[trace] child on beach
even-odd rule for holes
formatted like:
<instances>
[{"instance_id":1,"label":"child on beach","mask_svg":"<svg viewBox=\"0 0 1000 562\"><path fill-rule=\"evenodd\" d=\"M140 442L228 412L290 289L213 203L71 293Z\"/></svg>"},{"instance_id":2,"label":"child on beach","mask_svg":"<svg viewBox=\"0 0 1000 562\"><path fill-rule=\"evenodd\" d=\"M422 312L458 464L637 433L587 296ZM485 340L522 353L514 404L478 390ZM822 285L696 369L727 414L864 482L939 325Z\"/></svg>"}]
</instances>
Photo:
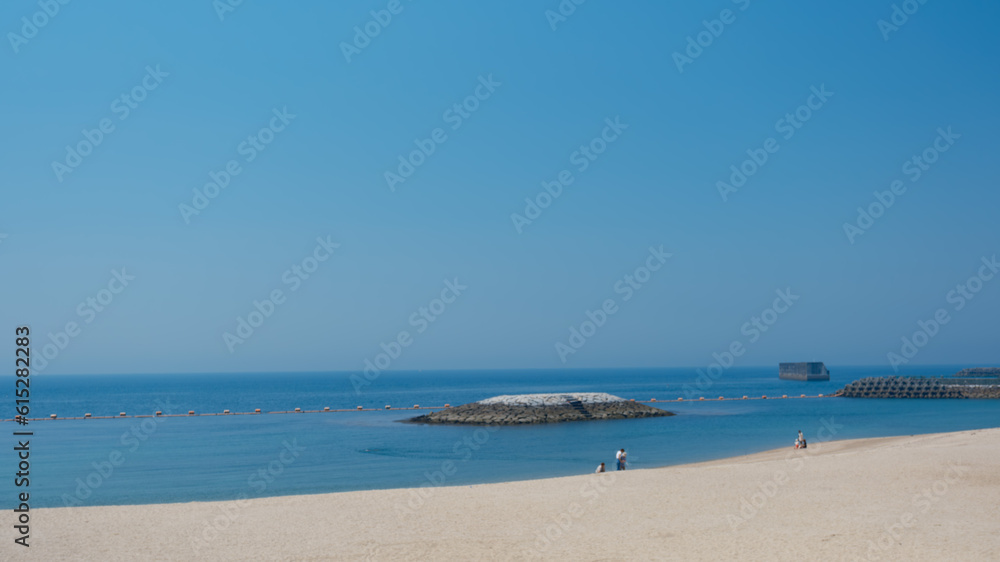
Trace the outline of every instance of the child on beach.
<instances>
[{"instance_id":1,"label":"child on beach","mask_svg":"<svg viewBox=\"0 0 1000 562\"><path fill-rule=\"evenodd\" d=\"M602 462L597 468L598 469L594 472L597 473L601 473L605 472L605 463Z\"/></svg>"},{"instance_id":2,"label":"child on beach","mask_svg":"<svg viewBox=\"0 0 1000 562\"><path fill-rule=\"evenodd\" d=\"M804 448L805 446L805 439L803 434L801 430L799 430L798 435L795 441L795 449Z\"/></svg>"}]
</instances>

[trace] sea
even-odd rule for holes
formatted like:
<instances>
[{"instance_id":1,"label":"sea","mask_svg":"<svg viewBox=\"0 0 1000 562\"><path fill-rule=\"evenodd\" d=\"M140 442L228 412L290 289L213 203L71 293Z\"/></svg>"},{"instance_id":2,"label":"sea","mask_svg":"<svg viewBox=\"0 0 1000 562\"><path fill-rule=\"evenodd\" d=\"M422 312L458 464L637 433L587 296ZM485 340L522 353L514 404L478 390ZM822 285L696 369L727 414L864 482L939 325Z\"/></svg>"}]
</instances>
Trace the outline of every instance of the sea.
<instances>
[{"instance_id":1,"label":"sea","mask_svg":"<svg viewBox=\"0 0 1000 562\"><path fill-rule=\"evenodd\" d=\"M208 501L395 488L427 488L566 476L593 472L601 461L612 469L617 449L627 449L630 469L645 469L739 456L777 448L791 448L800 429L814 448L832 440L947 432L1000 426L1000 400L961 400L792 398L830 393L859 378L892 374L885 366L832 366L830 382L779 381L776 367L732 367L711 378L695 368L640 369L437 371L386 372L363 386L348 373L290 373L32 376L31 383L31 417L116 416L126 414L230 412L378 408L372 411L182 417L37 420L23 426L14 423L14 377L4 377L0 411L6 444L0 457L0 506L15 508L16 445L28 438L31 507L93 506ZM386 404L395 407L458 405L502 394L606 392L628 399L687 400L657 405L677 414L669 417L491 428L408 424L398 422L429 411L385 410ZM952 374L965 366L909 367L907 375L932 376ZM14 431L32 431L31 437L13 436ZM739 400L710 400L722 396Z\"/></svg>"}]
</instances>

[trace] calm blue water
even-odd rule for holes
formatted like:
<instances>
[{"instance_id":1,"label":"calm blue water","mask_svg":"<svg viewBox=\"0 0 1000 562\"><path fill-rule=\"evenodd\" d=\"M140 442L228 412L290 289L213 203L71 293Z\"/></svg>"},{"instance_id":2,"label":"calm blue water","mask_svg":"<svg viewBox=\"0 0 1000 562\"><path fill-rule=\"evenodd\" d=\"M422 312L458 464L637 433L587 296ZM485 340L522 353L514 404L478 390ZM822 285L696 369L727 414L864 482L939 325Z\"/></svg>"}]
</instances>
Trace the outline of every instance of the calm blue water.
<instances>
[{"instance_id":1,"label":"calm blue water","mask_svg":"<svg viewBox=\"0 0 1000 562\"><path fill-rule=\"evenodd\" d=\"M677 417L500 428L490 431L474 427L428 426L394 423L417 413L395 411L184 418L38 421L31 423L31 507L62 506L68 497L81 506L223 500L243 495L254 497L420 486L429 482L456 485L590 473L600 461L613 465L615 449L627 448L632 468L646 468L721 458L791 445L799 428L814 444L828 436L819 429L834 427L838 439L940 432L1000 426L1000 401L823 399L664 404ZM606 392L633 399L672 399L695 390L694 397L828 394L857 378L887 374L883 367L832 367L831 381L806 383L777 380L777 368L731 368L706 391L697 390L695 369L628 370L419 372L384 374L356 396L346 373L104 376L34 376L31 383L32 416L134 413L151 413L169 403L179 412L205 412L339 408L460 404L500 394L585 391ZM13 418L13 377L4 377L0 418ZM7 509L14 498L13 478L0 478L0 504ZM914 368L907 374L936 375L955 373L960 366ZM4 473L13 473L17 461L8 445L0 458ZM12 445L16 425L7 421L0 425ZM294 441L296 456L283 452Z\"/></svg>"}]
</instances>

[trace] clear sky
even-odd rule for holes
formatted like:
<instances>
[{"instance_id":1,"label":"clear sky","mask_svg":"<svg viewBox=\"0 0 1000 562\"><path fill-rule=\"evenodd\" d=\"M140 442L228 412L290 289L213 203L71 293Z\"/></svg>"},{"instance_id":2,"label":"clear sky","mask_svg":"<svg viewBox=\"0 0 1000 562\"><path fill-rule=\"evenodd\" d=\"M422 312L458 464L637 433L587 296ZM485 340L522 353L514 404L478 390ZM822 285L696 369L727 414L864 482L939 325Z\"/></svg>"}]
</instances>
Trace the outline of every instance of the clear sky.
<instances>
[{"instance_id":1,"label":"clear sky","mask_svg":"<svg viewBox=\"0 0 1000 562\"><path fill-rule=\"evenodd\" d=\"M1000 283L981 260L1000 253L996 167L1000 145L998 4L931 0L907 16L888 1L687 3L586 1L558 19L559 1L435 2L427 0L269 3L251 0L223 13L209 0L157 3L16 1L0 5L2 92L0 251L4 330L29 324L37 354L50 342L46 373L106 373L360 370L403 331L405 343L389 369L706 366L736 342L744 348L735 365L765 365L798 360L885 365L939 308L948 316L909 360L911 364L998 364ZM240 322L277 289L280 301L247 338L234 342ZM570 341L571 331L609 300L613 313L586 338ZM194 195L229 165L239 170L211 200ZM857 215L895 185L892 205L871 222ZM539 194L565 170L572 180L553 201ZM754 171L738 188L730 165ZM983 272L964 297L950 291ZM549 206L526 217L526 197ZM778 290L799 298L775 303Z\"/></svg>"}]
</instances>

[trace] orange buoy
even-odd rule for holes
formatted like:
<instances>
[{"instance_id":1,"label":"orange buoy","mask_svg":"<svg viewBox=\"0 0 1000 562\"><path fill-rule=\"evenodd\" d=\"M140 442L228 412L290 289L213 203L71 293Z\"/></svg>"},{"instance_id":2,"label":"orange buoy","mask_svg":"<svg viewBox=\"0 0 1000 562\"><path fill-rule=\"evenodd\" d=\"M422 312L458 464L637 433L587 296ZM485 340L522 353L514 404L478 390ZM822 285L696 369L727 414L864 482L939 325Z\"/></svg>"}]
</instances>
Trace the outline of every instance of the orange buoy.
<instances>
[{"instance_id":1,"label":"orange buoy","mask_svg":"<svg viewBox=\"0 0 1000 562\"><path fill-rule=\"evenodd\" d=\"M195 411L191 410L188 413L188 415L194 415L195 413Z\"/></svg>"},{"instance_id":2,"label":"orange buoy","mask_svg":"<svg viewBox=\"0 0 1000 562\"><path fill-rule=\"evenodd\" d=\"M786 395L782 395L782 398L788 398L788 396Z\"/></svg>"},{"instance_id":3,"label":"orange buoy","mask_svg":"<svg viewBox=\"0 0 1000 562\"><path fill-rule=\"evenodd\" d=\"M451 407L449 403L447 403L443 406L446 408L450 408Z\"/></svg>"},{"instance_id":4,"label":"orange buoy","mask_svg":"<svg viewBox=\"0 0 1000 562\"><path fill-rule=\"evenodd\" d=\"M421 407L417 404L416 403L413 407L413 409L418 409Z\"/></svg>"},{"instance_id":5,"label":"orange buoy","mask_svg":"<svg viewBox=\"0 0 1000 562\"><path fill-rule=\"evenodd\" d=\"M120 417L124 417L126 416L126 412L120 412Z\"/></svg>"},{"instance_id":6,"label":"orange buoy","mask_svg":"<svg viewBox=\"0 0 1000 562\"><path fill-rule=\"evenodd\" d=\"M156 411L155 414L156 416L160 416L162 415L162 411Z\"/></svg>"},{"instance_id":7,"label":"orange buoy","mask_svg":"<svg viewBox=\"0 0 1000 562\"><path fill-rule=\"evenodd\" d=\"M259 414L260 412L261 414L261 410L258 407L256 410L255 408L255 413Z\"/></svg>"},{"instance_id":8,"label":"orange buoy","mask_svg":"<svg viewBox=\"0 0 1000 562\"><path fill-rule=\"evenodd\" d=\"M328 407L324 407L324 411L330 411L330 408Z\"/></svg>"},{"instance_id":9,"label":"orange buoy","mask_svg":"<svg viewBox=\"0 0 1000 562\"><path fill-rule=\"evenodd\" d=\"M225 409L223 413L226 414L230 414L230 410L226 409Z\"/></svg>"},{"instance_id":10,"label":"orange buoy","mask_svg":"<svg viewBox=\"0 0 1000 562\"><path fill-rule=\"evenodd\" d=\"M358 407L357 405L357 410L363 410L363 408L360 404Z\"/></svg>"},{"instance_id":11,"label":"orange buoy","mask_svg":"<svg viewBox=\"0 0 1000 562\"><path fill-rule=\"evenodd\" d=\"M724 397L723 396L719 396L718 399L719 400L724 400Z\"/></svg>"},{"instance_id":12,"label":"orange buoy","mask_svg":"<svg viewBox=\"0 0 1000 562\"><path fill-rule=\"evenodd\" d=\"M706 399L704 397L700 397L699 400L702 401Z\"/></svg>"},{"instance_id":13,"label":"orange buoy","mask_svg":"<svg viewBox=\"0 0 1000 562\"><path fill-rule=\"evenodd\" d=\"M85 413L84 417L87 418L91 417L91 414L89 413Z\"/></svg>"},{"instance_id":14,"label":"orange buoy","mask_svg":"<svg viewBox=\"0 0 1000 562\"><path fill-rule=\"evenodd\" d=\"M684 398L682 397L680 397L676 400L679 402L684 400Z\"/></svg>"},{"instance_id":15,"label":"orange buoy","mask_svg":"<svg viewBox=\"0 0 1000 562\"><path fill-rule=\"evenodd\" d=\"M656 399L655 398L651 398L650 401L652 402L656 402Z\"/></svg>"},{"instance_id":16,"label":"orange buoy","mask_svg":"<svg viewBox=\"0 0 1000 562\"><path fill-rule=\"evenodd\" d=\"M745 395L741 398L745 400L748 399L748 396Z\"/></svg>"}]
</instances>

